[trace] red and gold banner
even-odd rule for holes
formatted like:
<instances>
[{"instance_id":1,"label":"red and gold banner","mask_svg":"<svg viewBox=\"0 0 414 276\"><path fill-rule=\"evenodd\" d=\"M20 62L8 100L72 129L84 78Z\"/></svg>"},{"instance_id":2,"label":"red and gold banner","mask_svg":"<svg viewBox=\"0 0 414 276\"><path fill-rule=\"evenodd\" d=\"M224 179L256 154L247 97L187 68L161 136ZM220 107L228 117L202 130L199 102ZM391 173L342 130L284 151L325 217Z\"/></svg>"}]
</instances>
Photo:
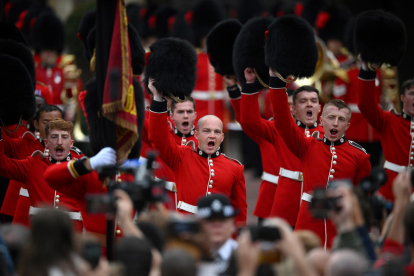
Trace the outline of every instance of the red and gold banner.
<instances>
[{"instance_id":1,"label":"red and gold banner","mask_svg":"<svg viewBox=\"0 0 414 276\"><path fill-rule=\"evenodd\" d=\"M128 34L128 25L125 6L125 0L118 0L116 10L110 51L104 90L102 111L104 116L110 120L115 122L117 126L117 144L116 148L118 160L126 159L128 155L138 138L137 114L133 84L133 77L131 65L131 55ZM117 95L111 95L111 91L110 74L113 69L117 69L120 74L120 81Z\"/></svg>"}]
</instances>

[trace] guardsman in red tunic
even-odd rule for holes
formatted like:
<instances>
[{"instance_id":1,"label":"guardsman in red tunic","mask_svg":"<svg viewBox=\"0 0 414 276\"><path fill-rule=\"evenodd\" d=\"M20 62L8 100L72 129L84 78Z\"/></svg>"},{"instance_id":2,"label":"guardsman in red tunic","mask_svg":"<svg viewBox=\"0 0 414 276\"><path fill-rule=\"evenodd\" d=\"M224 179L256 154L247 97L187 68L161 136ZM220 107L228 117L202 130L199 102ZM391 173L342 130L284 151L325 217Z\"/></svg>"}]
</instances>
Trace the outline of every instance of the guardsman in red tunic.
<instances>
[{"instance_id":1,"label":"guardsman in red tunic","mask_svg":"<svg viewBox=\"0 0 414 276\"><path fill-rule=\"evenodd\" d=\"M106 216L103 214L88 214L85 194L106 194L107 189L99 178L98 174L95 170L100 167L112 165L116 164L116 154L114 149L108 147L103 149L96 155L90 158L83 158L79 160L72 160L67 163L62 163L51 166L49 166L45 172L45 178L48 185L53 189L67 196L76 200L79 204L84 226L87 233L95 237L101 242L103 246L106 244ZM116 234L118 237L121 233L118 228Z\"/></svg>"},{"instance_id":2,"label":"guardsman in red tunic","mask_svg":"<svg viewBox=\"0 0 414 276\"><path fill-rule=\"evenodd\" d=\"M196 206L198 199L202 196L209 195L213 193L222 193L229 197L234 207L241 211L236 217L236 222L240 224L245 224L247 207L246 198L246 190L243 169L244 168L239 162L220 153L220 145L224 138L222 122L216 116L208 116L200 119L195 134L196 139L200 142L197 149L177 145L173 138L168 134L167 109L167 101L163 98L163 94L156 89L153 84L154 80L150 79L148 87L149 87L154 96L150 107L149 124L149 137L152 143L160 151L160 157L171 169L174 173L177 189L178 210L189 213L196 213L197 208Z\"/></svg>"},{"instance_id":3,"label":"guardsman in red tunic","mask_svg":"<svg viewBox=\"0 0 414 276\"><path fill-rule=\"evenodd\" d=\"M245 71L245 77L248 82L243 88L241 99L241 121L244 128L256 133L269 143L273 145L278 157L280 166L277 171L278 181L278 188L275 194L272 207L269 217L281 217L288 221L291 226L295 226L298 213L301 201L301 195L303 191L303 176L301 164L297 157L293 155L284 142L277 133L276 129L273 122L265 120L260 117L260 112L258 104L251 104L252 102L257 103L259 87L255 82L256 78L251 69L247 68ZM315 88L305 86L296 90L293 94L293 102L292 111L296 117L296 121L291 116L288 118L295 127L301 132L303 136L310 137L311 135L322 136L324 132L322 127L317 122L317 118L320 108L318 97L318 92ZM271 155L267 158L274 158ZM273 114L278 114L275 110Z\"/></svg>"},{"instance_id":4,"label":"guardsman in red tunic","mask_svg":"<svg viewBox=\"0 0 414 276\"><path fill-rule=\"evenodd\" d=\"M179 103L172 101L171 106L170 118L173 120L175 127L173 128L169 125L169 132L174 139L177 145L187 145L192 148L193 146L197 148L198 146L198 141L194 136L195 129L194 122L197 116L197 112L195 110L195 101L190 97L186 97L184 101ZM174 179L174 174L168 166L159 158L157 158L158 169L155 172L156 177L164 179L166 182L166 188L172 204L167 204L169 209L176 210L177 204L176 185ZM148 117L145 120L143 131L143 145L140 158L146 158L147 151L153 150L153 146L148 137ZM147 112L145 116L148 116Z\"/></svg>"},{"instance_id":5,"label":"guardsman in red tunic","mask_svg":"<svg viewBox=\"0 0 414 276\"><path fill-rule=\"evenodd\" d=\"M24 159L32 155L32 153L38 150L45 153L45 146L44 141L45 133L44 128L47 123L48 122L56 118L62 118L63 113L57 106L49 105L38 110L34 120L35 130L36 128L35 135L29 131L25 132L19 139L11 139L5 135L3 135L3 139L5 147L4 152L7 157L14 159ZM28 213L30 206L30 202L28 192L25 184L11 179L3 205L0 212L13 217L13 223L17 223L29 226L29 217ZM80 152L76 147L71 148L73 157L79 158Z\"/></svg>"},{"instance_id":6,"label":"guardsman in red tunic","mask_svg":"<svg viewBox=\"0 0 414 276\"><path fill-rule=\"evenodd\" d=\"M244 132L255 142L259 145L262 161L263 169L262 180L260 187L256 205L253 214L259 218L259 222L263 219L268 218L270 215L276 191L279 178L280 161L279 156L272 144L263 138L264 134L252 131L248 127L244 127L244 122L240 119L241 115L241 92L234 79L230 79L226 77L223 78L228 87L227 88L235 114L235 118L241 125ZM270 127L274 128L271 119L267 120L261 118L259 113L259 119L265 121L264 124L268 123ZM256 104L250 104L254 110L256 108Z\"/></svg>"},{"instance_id":7,"label":"guardsman in red tunic","mask_svg":"<svg viewBox=\"0 0 414 276\"><path fill-rule=\"evenodd\" d=\"M44 174L47 168L52 164L69 161L73 158L69 149L73 146L72 134L73 128L73 124L60 119L55 119L47 124L45 128L46 138L45 143L49 150L49 154L46 158L43 153L39 151L35 151L33 155L23 160L17 160L6 157L4 153L5 145L3 140L0 141L0 174L4 177L26 183L28 192L30 195L30 205L29 215L35 215L43 208L49 208L64 209L74 222L74 226L77 231L82 231L83 228L82 217L79 211L79 206L76 201L54 190L48 186L45 180Z\"/></svg>"},{"instance_id":8,"label":"guardsman in red tunic","mask_svg":"<svg viewBox=\"0 0 414 276\"><path fill-rule=\"evenodd\" d=\"M274 114L278 114L274 122L279 134L283 139L286 145L293 154L301 161L303 173L304 187L301 204L295 228L295 230L310 230L317 234L326 248L330 248L336 233L335 225L328 219L323 220L314 219L309 210L313 190L318 187L329 187L330 181L340 179L350 179L354 184L358 184L362 178L368 176L371 168L369 160L369 156L361 146L354 142L346 139L345 134L346 129L348 128L351 114L350 110L342 100L333 100L325 105L322 113L321 124L325 131L325 136L321 139L316 139L313 137L307 137L296 127L291 119L285 87L286 83L279 79L271 69L270 72L270 90Z\"/></svg>"},{"instance_id":9,"label":"guardsman in red tunic","mask_svg":"<svg viewBox=\"0 0 414 276\"><path fill-rule=\"evenodd\" d=\"M414 160L414 80L408 80L402 85L400 98L403 104L402 114L398 114L394 109L390 111L383 111L379 105L374 101L376 90L375 86L376 78L376 72L365 69L361 69L359 73L357 89L358 95L358 107L362 114L373 128L379 133L383 147L385 159L384 167L388 176L388 182L379 189L379 193L387 200L394 201L392 189L392 184L395 177L401 172L413 168Z\"/></svg>"}]
</instances>

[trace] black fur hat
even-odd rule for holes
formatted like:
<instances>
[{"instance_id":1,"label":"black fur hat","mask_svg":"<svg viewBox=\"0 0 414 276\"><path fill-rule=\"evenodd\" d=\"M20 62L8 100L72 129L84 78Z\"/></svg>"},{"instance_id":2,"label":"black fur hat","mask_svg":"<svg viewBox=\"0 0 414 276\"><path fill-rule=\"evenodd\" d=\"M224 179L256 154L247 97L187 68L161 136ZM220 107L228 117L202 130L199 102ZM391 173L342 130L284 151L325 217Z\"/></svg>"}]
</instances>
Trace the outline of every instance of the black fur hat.
<instances>
[{"instance_id":1,"label":"black fur hat","mask_svg":"<svg viewBox=\"0 0 414 276\"><path fill-rule=\"evenodd\" d=\"M32 54L29 48L22 44L12 40L6 40L0 39L0 53L3 55L7 55L18 59L23 63L27 70L32 80L32 83L33 87L36 87L36 75L34 59Z\"/></svg>"},{"instance_id":2,"label":"black fur hat","mask_svg":"<svg viewBox=\"0 0 414 276\"><path fill-rule=\"evenodd\" d=\"M28 46L28 43L22 32L15 26L13 24L5 22L0 22L0 39L9 39L23 44L27 46Z\"/></svg>"},{"instance_id":3,"label":"black fur hat","mask_svg":"<svg viewBox=\"0 0 414 276\"><path fill-rule=\"evenodd\" d=\"M156 41L155 43L150 46L151 53L148 53L147 64L145 74L145 86L148 87L148 82L149 78L154 78L155 80L154 86L160 91L165 93L165 95L171 94L182 99L186 96L190 96L195 86L197 77L197 55L195 50L188 41L176 38L165 38Z\"/></svg>"},{"instance_id":4,"label":"black fur hat","mask_svg":"<svg viewBox=\"0 0 414 276\"><path fill-rule=\"evenodd\" d=\"M259 0L240 0L238 1L237 10L237 17L242 24L244 24L249 20L255 17L259 16L263 13L264 9L262 2Z\"/></svg>"},{"instance_id":5,"label":"black fur hat","mask_svg":"<svg viewBox=\"0 0 414 276\"><path fill-rule=\"evenodd\" d=\"M138 16L138 22L137 20L138 26L137 31L142 39L146 39L148 38L156 35L155 30L149 28L149 22L148 22L150 18L154 13L158 6L154 5L149 5L151 6L141 8L139 11Z\"/></svg>"},{"instance_id":6,"label":"black fur hat","mask_svg":"<svg viewBox=\"0 0 414 276\"><path fill-rule=\"evenodd\" d=\"M355 51L354 35L355 29L356 19L357 18L353 17L348 22L345 29L343 41L344 41L344 46L347 48L348 52L354 55L356 54Z\"/></svg>"},{"instance_id":7,"label":"black fur hat","mask_svg":"<svg viewBox=\"0 0 414 276\"><path fill-rule=\"evenodd\" d=\"M271 17L263 18L265 17L257 17L259 18L254 18L249 21L243 26L238 35L234 44L233 55L233 64L236 76L240 83L245 83L244 70L248 67L254 68L262 80L268 85L269 79L269 69L265 62L265 44L266 40L265 33L268 29L269 25L275 20Z\"/></svg>"},{"instance_id":8,"label":"black fur hat","mask_svg":"<svg viewBox=\"0 0 414 276\"><path fill-rule=\"evenodd\" d=\"M397 17L391 13L379 10L363 12L357 17L355 29L355 38L354 36L356 54L361 54L361 59L366 62L376 62L387 63L395 67L400 61L406 50L407 35L404 23Z\"/></svg>"},{"instance_id":9,"label":"black fur hat","mask_svg":"<svg viewBox=\"0 0 414 276\"><path fill-rule=\"evenodd\" d=\"M318 31L318 37L322 39L325 42L332 39L336 39L342 41L343 41L344 34L346 27L347 23L351 17L351 13L345 6L336 4L335 5L331 5L325 10L320 12L317 17L315 22L315 26Z\"/></svg>"},{"instance_id":10,"label":"black fur hat","mask_svg":"<svg viewBox=\"0 0 414 276\"><path fill-rule=\"evenodd\" d=\"M311 77L314 73L318 59L318 50L315 41L314 33L312 27L303 19L294 15L286 15L277 19L270 25L265 47L266 59L266 63L269 67L278 72L283 76L286 77L290 75L299 76L299 78Z\"/></svg>"},{"instance_id":11,"label":"black fur hat","mask_svg":"<svg viewBox=\"0 0 414 276\"><path fill-rule=\"evenodd\" d=\"M131 54L131 62L132 70L134 75L139 75L143 72L145 65L145 51L141 43L141 41L137 31L130 25L128 23L128 35L130 44ZM89 55L92 57L94 52L96 37L95 33L97 28L93 27L89 33L87 39L87 43Z\"/></svg>"},{"instance_id":12,"label":"black fur hat","mask_svg":"<svg viewBox=\"0 0 414 276\"><path fill-rule=\"evenodd\" d=\"M201 43L200 42L202 38L206 37L210 30L219 22L225 19L225 11L223 6L218 1L214 0L201 0L193 7L192 12L191 24L193 32L194 38L194 42L196 47L200 47Z\"/></svg>"},{"instance_id":13,"label":"black fur hat","mask_svg":"<svg viewBox=\"0 0 414 276\"><path fill-rule=\"evenodd\" d=\"M20 117L25 120L26 120L32 117L35 111L35 99L33 83L31 78L24 64L17 58L2 54L0 57L0 72L0 84L2 88L0 94L0 116L3 122L6 126L16 124L19 122Z\"/></svg>"},{"instance_id":14,"label":"black fur hat","mask_svg":"<svg viewBox=\"0 0 414 276\"><path fill-rule=\"evenodd\" d=\"M79 24L78 31L78 38L82 41L84 48L84 55L87 60L90 60L91 58L92 57L87 44L87 39L90 32L95 25L96 23L96 14L95 10L88 10L84 15L81 20Z\"/></svg>"},{"instance_id":15,"label":"black fur hat","mask_svg":"<svg viewBox=\"0 0 414 276\"><path fill-rule=\"evenodd\" d=\"M155 10L154 14L155 22L155 26L150 25L150 27L155 27L155 32L158 39L164 38L168 37L171 29L172 29L172 25L174 18L174 17L177 13L177 10L172 8L160 6ZM153 22L148 22L151 23Z\"/></svg>"},{"instance_id":16,"label":"black fur hat","mask_svg":"<svg viewBox=\"0 0 414 276\"><path fill-rule=\"evenodd\" d=\"M143 8L138 4L136 3L131 3L127 5L126 6L126 12L127 16L128 24L132 24L135 29L138 30L139 26L139 22L138 22L140 10Z\"/></svg>"},{"instance_id":17,"label":"black fur hat","mask_svg":"<svg viewBox=\"0 0 414 276\"><path fill-rule=\"evenodd\" d=\"M328 0L304 0L302 7L302 11L300 15L303 19L304 19L312 26L314 26L318 14L328 6Z\"/></svg>"},{"instance_id":18,"label":"black fur hat","mask_svg":"<svg viewBox=\"0 0 414 276\"><path fill-rule=\"evenodd\" d=\"M192 29L190 25L186 20L186 16L187 14L191 14L191 11L184 13L182 12L175 15L175 19L172 28L170 36L186 40L193 44L194 39L193 36Z\"/></svg>"},{"instance_id":19,"label":"black fur hat","mask_svg":"<svg viewBox=\"0 0 414 276\"><path fill-rule=\"evenodd\" d=\"M207 51L209 58L210 62L215 69L215 72L221 75L235 75L232 60L234 43L238 34L242 28L242 24L236 19L228 19L218 23L210 32L207 36L206 42L207 46Z\"/></svg>"},{"instance_id":20,"label":"black fur hat","mask_svg":"<svg viewBox=\"0 0 414 276\"><path fill-rule=\"evenodd\" d=\"M56 15L51 12L44 12L37 18L33 26L32 33L31 32L32 45L36 53L38 53L42 50L54 50L60 55L64 49L65 37L64 27L61 21Z\"/></svg>"},{"instance_id":21,"label":"black fur hat","mask_svg":"<svg viewBox=\"0 0 414 276\"><path fill-rule=\"evenodd\" d=\"M12 0L8 2L9 6L10 4L7 16L7 21L13 24L15 24L19 19L20 14L25 10L28 8L31 3L31 1L29 0Z\"/></svg>"}]
</instances>

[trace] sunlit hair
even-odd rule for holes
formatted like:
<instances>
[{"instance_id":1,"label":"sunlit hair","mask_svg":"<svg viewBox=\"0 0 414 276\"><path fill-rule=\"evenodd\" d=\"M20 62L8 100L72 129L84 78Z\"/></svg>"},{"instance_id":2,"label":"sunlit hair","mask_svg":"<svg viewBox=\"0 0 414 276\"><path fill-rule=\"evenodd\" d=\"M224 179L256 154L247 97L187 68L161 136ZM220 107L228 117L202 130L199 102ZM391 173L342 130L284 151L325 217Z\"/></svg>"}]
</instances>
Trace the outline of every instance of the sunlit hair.
<instances>
[{"instance_id":1,"label":"sunlit hair","mask_svg":"<svg viewBox=\"0 0 414 276\"><path fill-rule=\"evenodd\" d=\"M45 127L45 131L46 137L48 137L51 130L59 130L66 131L70 133L71 137L73 137L73 129L74 127L72 122L63 120L64 119L58 118L56 118L51 121L48 122Z\"/></svg>"},{"instance_id":2,"label":"sunlit hair","mask_svg":"<svg viewBox=\"0 0 414 276\"><path fill-rule=\"evenodd\" d=\"M188 96L186 96L184 100L181 102L180 103L184 102L191 102L193 103L193 107L194 111L196 110L196 106L195 101L192 97ZM175 100L172 100L171 103L171 111L173 114L177 103L178 103L180 102L176 102Z\"/></svg>"},{"instance_id":3,"label":"sunlit hair","mask_svg":"<svg viewBox=\"0 0 414 276\"><path fill-rule=\"evenodd\" d=\"M347 109L348 113L347 118L348 122L350 122L351 116L351 110L346 103L342 100L338 99L334 99L325 104L323 108L322 117L324 117L326 112L326 109L330 106L334 106L338 108L339 110L343 109Z\"/></svg>"}]
</instances>

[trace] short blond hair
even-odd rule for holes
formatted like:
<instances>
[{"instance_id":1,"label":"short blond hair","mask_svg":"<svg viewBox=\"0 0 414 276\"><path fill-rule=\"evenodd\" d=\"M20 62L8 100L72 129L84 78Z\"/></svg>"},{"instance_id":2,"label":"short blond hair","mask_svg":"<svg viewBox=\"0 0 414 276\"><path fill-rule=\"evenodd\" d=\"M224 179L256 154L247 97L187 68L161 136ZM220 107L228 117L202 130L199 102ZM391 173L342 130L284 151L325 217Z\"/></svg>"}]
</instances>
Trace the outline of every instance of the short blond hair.
<instances>
[{"instance_id":1,"label":"short blond hair","mask_svg":"<svg viewBox=\"0 0 414 276\"><path fill-rule=\"evenodd\" d=\"M323 108L322 116L323 118L326 111L326 109L330 106L334 106L338 108L339 110L342 109L347 109L348 113L347 117L348 121L349 122L350 122L351 116L351 110L347 104L342 100L338 99L334 99L325 104Z\"/></svg>"},{"instance_id":2,"label":"short blond hair","mask_svg":"<svg viewBox=\"0 0 414 276\"><path fill-rule=\"evenodd\" d=\"M58 118L56 118L51 121L48 122L45 127L45 133L47 138L51 130L59 130L66 131L70 133L71 137L73 137L73 130L74 126L72 122L63 120L64 119Z\"/></svg>"}]
</instances>

